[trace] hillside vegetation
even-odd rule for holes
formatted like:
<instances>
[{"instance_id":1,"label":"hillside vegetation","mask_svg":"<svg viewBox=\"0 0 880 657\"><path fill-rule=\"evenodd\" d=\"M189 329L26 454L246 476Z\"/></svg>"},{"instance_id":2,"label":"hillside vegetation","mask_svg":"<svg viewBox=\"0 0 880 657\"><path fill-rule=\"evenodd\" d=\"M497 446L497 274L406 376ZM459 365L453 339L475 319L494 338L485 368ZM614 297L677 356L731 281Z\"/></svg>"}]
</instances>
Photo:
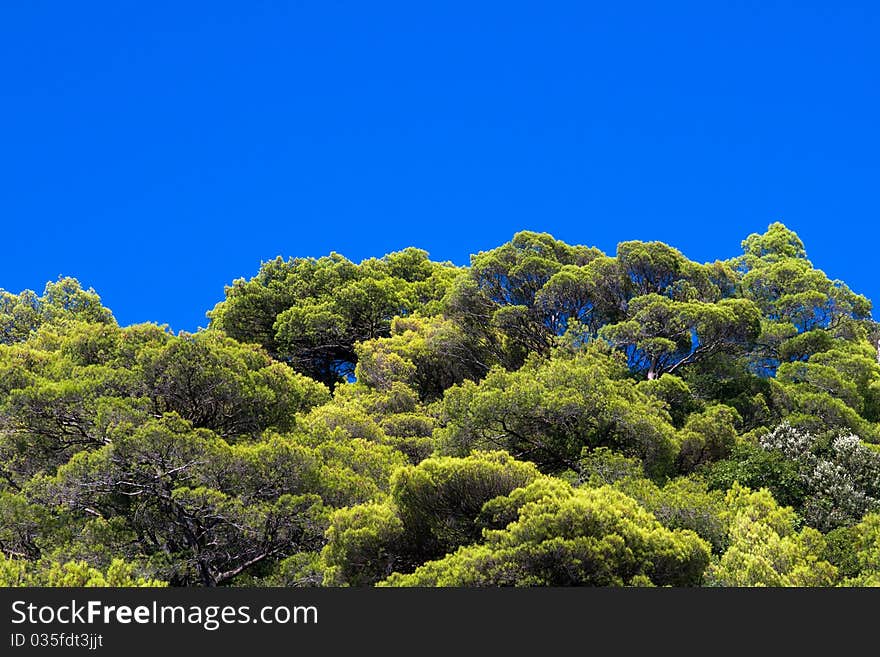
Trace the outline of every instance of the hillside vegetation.
<instances>
[{"instance_id":1,"label":"hillside vegetation","mask_svg":"<svg viewBox=\"0 0 880 657\"><path fill-rule=\"evenodd\" d=\"M880 585L880 370L875 346L880 335L868 300L813 266L798 235L776 222L764 234L749 234L736 258L699 264L663 242L622 242L614 255L528 231L472 259L468 268L433 261L416 247L355 264L341 255L265 261L254 278L235 281L209 315L210 328L191 335L153 323L121 327L94 291L67 277L48 283L43 293L0 291L0 586L101 586L855 586Z\"/></svg>"}]
</instances>

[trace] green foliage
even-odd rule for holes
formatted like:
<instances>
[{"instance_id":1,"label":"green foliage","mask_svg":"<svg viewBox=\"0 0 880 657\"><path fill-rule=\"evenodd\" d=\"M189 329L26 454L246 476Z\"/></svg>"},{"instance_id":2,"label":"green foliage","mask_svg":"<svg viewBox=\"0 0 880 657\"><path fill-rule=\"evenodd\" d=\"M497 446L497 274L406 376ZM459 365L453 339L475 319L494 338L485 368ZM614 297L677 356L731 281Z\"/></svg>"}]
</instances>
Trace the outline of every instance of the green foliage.
<instances>
[{"instance_id":1,"label":"green foliage","mask_svg":"<svg viewBox=\"0 0 880 657\"><path fill-rule=\"evenodd\" d=\"M577 462L584 447L608 447L643 459L647 471L658 477L671 472L678 449L676 432L670 423L668 414L630 383L625 365L621 360L596 348L584 351L571 359L531 360L521 369L513 373L496 368L479 384L468 382L447 390L441 409L441 423L445 426L437 431L442 450L447 454L464 455L475 449L505 449L517 458L534 461L546 472L559 472L566 469L577 470Z\"/></svg>"},{"instance_id":2,"label":"green foliage","mask_svg":"<svg viewBox=\"0 0 880 657\"><path fill-rule=\"evenodd\" d=\"M854 526L853 530L854 538L853 545L857 567L857 571L852 578L845 581L845 585L860 586L880 586L880 514L874 513L865 516L862 522Z\"/></svg>"},{"instance_id":3,"label":"green foliage","mask_svg":"<svg viewBox=\"0 0 880 657\"><path fill-rule=\"evenodd\" d=\"M602 325L620 318L625 297L626 284L613 259L600 255L585 265L564 265L547 281L535 296L535 304L545 322L554 334L561 334L575 322L587 328L590 333L595 333Z\"/></svg>"},{"instance_id":4,"label":"green foliage","mask_svg":"<svg viewBox=\"0 0 880 657\"><path fill-rule=\"evenodd\" d=\"M22 559L35 559L39 557L41 552L39 542L41 527L47 527L50 523L50 514L45 508L30 503L24 495L3 490L0 494L0 554L10 555Z\"/></svg>"},{"instance_id":5,"label":"green foliage","mask_svg":"<svg viewBox=\"0 0 880 657\"><path fill-rule=\"evenodd\" d=\"M407 550L400 549L406 539L406 534L403 523L393 508L386 504L371 503L338 510L333 516L327 534L327 543L321 556L326 566L324 570L324 582L329 585L340 585L359 586L370 585L388 576L396 570L408 567Z\"/></svg>"},{"instance_id":6,"label":"green foliage","mask_svg":"<svg viewBox=\"0 0 880 657\"><path fill-rule=\"evenodd\" d=\"M326 441L313 448L293 437L269 436L263 441L232 446L206 429L196 429L174 415L159 420L149 422L96 451L80 453L60 469L57 476L27 491L37 500L67 514L70 522L85 523L81 537L94 536L90 551L96 558L106 551L124 550L149 564L152 569L174 585L201 584L211 586L227 582L252 567L269 563L295 553L320 550L330 507L361 503L378 495L396 461L382 446L355 440L342 442ZM94 517L110 523L121 523L114 532L85 532Z\"/></svg>"},{"instance_id":7,"label":"green foliage","mask_svg":"<svg viewBox=\"0 0 880 657\"><path fill-rule=\"evenodd\" d=\"M810 527L796 532L796 514L789 508L779 507L768 491L753 492L735 485L727 494L726 504L728 508L730 546L719 559L711 564L707 571L707 584L719 586L828 586L835 584L837 569L822 558L826 549L823 535Z\"/></svg>"},{"instance_id":8,"label":"green foliage","mask_svg":"<svg viewBox=\"0 0 880 657\"><path fill-rule=\"evenodd\" d=\"M273 361L261 350L212 333L203 333L193 336L183 335L169 341L159 349L148 351L142 355L143 378L146 393L152 399L156 412L175 412L199 427L208 428L225 437L247 435L254 436L268 428L284 431L294 427L294 413L329 401L329 394L323 386Z\"/></svg>"},{"instance_id":9,"label":"green foliage","mask_svg":"<svg viewBox=\"0 0 880 657\"><path fill-rule=\"evenodd\" d=\"M472 256L469 274L458 278L445 301L445 312L469 336L472 343L482 345L493 357L492 361L509 368L519 367L530 353L547 354L571 322L596 326L608 312L615 317L623 300L616 295L623 292L623 282L613 262L611 267L596 262L611 261L596 248L568 245L545 233L524 231L516 234L511 241L495 249Z\"/></svg>"},{"instance_id":10,"label":"green foliage","mask_svg":"<svg viewBox=\"0 0 880 657\"><path fill-rule=\"evenodd\" d=\"M827 331L820 329L813 329L804 333L800 333L786 340L780 344L778 353L781 361L791 362L808 360L813 355L830 350L834 345L833 336Z\"/></svg>"},{"instance_id":11,"label":"green foliage","mask_svg":"<svg viewBox=\"0 0 880 657\"><path fill-rule=\"evenodd\" d=\"M783 259L772 262L761 261L743 276L741 284L745 298L756 303L767 319L783 323L791 323L800 332L832 326L846 317L865 318L870 314L871 304L865 297L856 294L840 281L832 281L822 272L813 268L806 259Z\"/></svg>"},{"instance_id":12,"label":"green foliage","mask_svg":"<svg viewBox=\"0 0 880 657\"><path fill-rule=\"evenodd\" d=\"M398 317L392 321L390 337L359 342L356 348L358 364L354 372L358 381L378 390L388 390L396 381L415 388L421 400L433 400L441 397L446 389L467 380L480 380L495 361L492 351L484 343L464 331L454 322L444 318Z\"/></svg>"},{"instance_id":13,"label":"green foliage","mask_svg":"<svg viewBox=\"0 0 880 657\"><path fill-rule=\"evenodd\" d=\"M474 522L486 502L526 485L539 476L539 472L532 464L518 462L504 452L478 452L466 458L438 457L427 459L418 465L397 470L391 479L391 495L407 533L423 554L432 556L449 552L455 547L476 541L480 535L480 527Z\"/></svg>"},{"instance_id":14,"label":"green foliage","mask_svg":"<svg viewBox=\"0 0 880 657\"><path fill-rule=\"evenodd\" d=\"M467 268L436 262L414 247L355 264L340 255L264 261L254 278L236 280L212 311L210 329L176 334L156 323L120 327L95 292L64 276L38 292L0 292L0 585L137 586L586 585L880 586L880 360L880 329L870 318L870 302L812 265L798 236L778 222L744 240L739 258L700 264L663 242L622 241L613 256L538 232L520 231L507 244L473 255Z\"/></svg>"},{"instance_id":15,"label":"green foliage","mask_svg":"<svg viewBox=\"0 0 880 657\"><path fill-rule=\"evenodd\" d=\"M680 368L717 353L741 352L749 347L759 335L760 313L752 303L743 299L725 299L713 304L696 301L677 301L656 293L650 293L632 300L629 304L626 321L604 327L599 334L614 345L626 351L634 368L645 373L650 380L664 373L672 373Z\"/></svg>"},{"instance_id":16,"label":"green foliage","mask_svg":"<svg viewBox=\"0 0 880 657\"><path fill-rule=\"evenodd\" d=\"M644 476L642 461L638 458L625 456L606 447L598 447L594 449L584 448L578 469L578 483L594 487L613 484L621 480L640 479Z\"/></svg>"},{"instance_id":17,"label":"green foliage","mask_svg":"<svg viewBox=\"0 0 880 657\"><path fill-rule=\"evenodd\" d=\"M481 514L486 504L528 484L540 475L532 464L516 461L504 452L478 452L466 458L437 457L426 459L418 465L399 469L391 476L391 495L387 505L367 504L335 512L327 533L328 542L322 554L326 566L324 582L334 585L360 585L374 583L396 571L407 572L427 560L438 558L460 546L478 541L482 531Z\"/></svg>"},{"instance_id":18,"label":"green foliage","mask_svg":"<svg viewBox=\"0 0 880 657\"><path fill-rule=\"evenodd\" d=\"M164 582L137 575L133 566L120 559L115 559L104 572L89 566L85 561L70 561L65 563L51 562L43 562L35 563L7 557L0 553L0 587L163 587L168 585Z\"/></svg>"},{"instance_id":19,"label":"green foliage","mask_svg":"<svg viewBox=\"0 0 880 657\"><path fill-rule=\"evenodd\" d=\"M650 397L663 403L665 409L670 415L673 425L679 429L683 426L689 414L701 410L703 405L686 382L680 378L670 374L664 374L658 378L638 382L637 389Z\"/></svg>"},{"instance_id":20,"label":"green foliage","mask_svg":"<svg viewBox=\"0 0 880 657\"><path fill-rule=\"evenodd\" d=\"M12 344L26 340L45 323L62 323L70 321L80 321L111 324L115 325L115 321L110 311L101 305L100 299L93 289L83 290L76 279L69 277L59 277L58 281L46 283L42 296L38 296L30 289L15 295L0 288L0 344Z\"/></svg>"},{"instance_id":21,"label":"green foliage","mask_svg":"<svg viewBox=\"0 0 880 657\"><path fill-rule=\"evenodd\" d=\"M648 480L640 478L621 479L614 486L635 499L647 510L654 514L658 521L670 529L686 529L694 532L710 544L714 553L721 554L729 544L728 527L725 517L725 495L718 491L709 490L704 480L690 477L681 477L670 481L661 487Z\"/></svg>"},{"instance_id":22,"label":"green foliage","mask_svg":"<svg viewBox=\"0 0 880 657\"><path fill-rule=\"evenodd\" d=\"M564 266L583 266L602 255L597 249L580 246L570 246L545 233L524 231L516 234L510 242L495 249L473 256L471 260L471 273L481 290L494 303L513 306L533 306L537 294L553 275Z\"/></svg>"},{"instance_id":23,"label":"green foliage","mask_svg":"<svg viewBox=\"0 0 880 657\"><path fill-rule=\"evenodd\" d=\"M419 310L431 314L435 312L457 270L450 265L430 262L425 251L412 248L380 258L367 260L357 265L336 253L320 258L277 259L263 263L259 275L248 281L241 278L226 288L226 299L208 313L213 327L240 341L261 344L272 356L288 361L299 371L332 387L353 370L357 361L356 342L389 336L392 319L398 315L407 315Z\"/></svg>"},{"instance_id":24,"label":"green foliage","mask_svg":"<svg viewBox=\"0 0 880 657\"><path fill-rule=\"evenodd\" d=\"M685 530L668 530L631 498L607 487L595 489L569 489L565 495L543 497L521 507L518 519L503 529L487 531L485 543L462 548L443 559L427 563L408 575L394 574L383 583L392 586L549 586L590 585L607 586L655 584L660 585L686 586L699 584L709 559L709 546L692 532Z\"/></svg>"},{"instance_id":25,"label":"green foliage","mask_svg":"<svg viewBox=\"0 0 880 657\"><path fill-rule=\"evenodd\" d=\"M678 469L683 472L688 472L703 464L728 458L737 440L737 427L741 422L741 417L735 409L724 405L713 405L703 411L689 415L681 434L681 448L678 459Z\"/></svg>"},{"instance_id":26,"label":"green foliage","mask_svg":"<svg viewBox=\"0 0 880 657\"><path fill-rule=\"evenodd\" d=\"M83 322L66 319L62 324L46 324L26 342L12 346L0 345L0 371L11 371L0 396L0 472L17 487L39 473L51 474L78 452L98 449L112 441L114 436L165 412L175 412L198 427L208 428L231 440L257 437L264 429L289 430L295 425L295 414L329 400L327 388L272 360L260 349L210 332L173 336L157 326L143 325L120 329L113 324Z\"/></svg>"},{"instance_id":27,"label":"green foliage","mask_svg":"<svg viewBox=\"0 0 880 657\"><path fill-rule=\"evenodd\" d=\"M792 231L779 222L773 222L764 234L755 233L748 236L741 244L744 254L744 264L753 268L755 262L767 262L772 263L787 259L806 259L806 253L804 245L800 238Z\"/></svg>"},{"instance_id":28,"label":"green foliage","mask_svg":"<svg viewBox=\"0 0 880 657\"><path fill-rule=\"evenodd\" d=\"M727 490L738 484L753 489L767 489L781 505L801 508L807 495L807 488L800 474L798 464L780 453L766 450L752 443L742 442L733 448L730 458L711 464L703 472L710 488L714 490Z\"/></svg>"}]
</instances>

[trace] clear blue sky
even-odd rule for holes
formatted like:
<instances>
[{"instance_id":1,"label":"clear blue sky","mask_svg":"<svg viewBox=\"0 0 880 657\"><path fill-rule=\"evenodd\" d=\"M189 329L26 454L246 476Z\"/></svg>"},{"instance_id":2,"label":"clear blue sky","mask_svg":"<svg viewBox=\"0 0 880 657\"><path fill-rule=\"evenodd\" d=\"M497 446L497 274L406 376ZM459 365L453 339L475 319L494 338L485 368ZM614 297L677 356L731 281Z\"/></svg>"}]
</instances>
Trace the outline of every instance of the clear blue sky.
<instances>
[{"instance_id":1,"label":"clear blue sky","mask_svg":"<svg viewBox=\"0 0 880 657\"><path fill-rule=\"evenodd\" d=\"M267 2L256 0L232 2L69 2L30 0L0 4L0 220L3 240L0 287L13 291L36 289L63 273L95 288L123 324L151 320L189 331L208 323L203 314L223 297L223 285L256 274L261 261L277 256L319 256L335 250L356 261L415 244L437 259L466 264L470 253L500 245L520 229L547 231L568 242L595 245L611 253L622 239L664 240L700 262L738 254L741 239L779 219L802 235L813 263L880 303L880 282L873 263L880 228L880 4L873 2L453 2Z\"/></svg>"}]
</instances>

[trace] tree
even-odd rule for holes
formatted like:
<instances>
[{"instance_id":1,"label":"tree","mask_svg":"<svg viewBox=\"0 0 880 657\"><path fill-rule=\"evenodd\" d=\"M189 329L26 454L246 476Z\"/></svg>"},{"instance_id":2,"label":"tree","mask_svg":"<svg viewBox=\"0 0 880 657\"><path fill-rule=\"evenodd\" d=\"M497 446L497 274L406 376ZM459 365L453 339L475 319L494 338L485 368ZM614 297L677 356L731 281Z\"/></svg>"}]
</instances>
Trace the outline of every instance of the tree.
<instances>
[{"instance_id":1,"label":"tree","mask_svg":"<svg viewBox=\"0 0 880 657\"><path fill-rule=\"evenodd\" d=\"M837 569L824 559L825 545L823 535L811 527L796 532L796 515L791 509L779 507L767 491L754 492L736 485L727 494L726 502L730 545L718 561L709 566L707 573L708 584L719 586L832 586L837 576Z\"/></svg>"},{"instance_id":2,"label":"tree","mask_svg":"<svg viewBox=\"0 0 880 657\"><path fill-rule=\"evenodd\" d=\"M329 510L326 505L358 504L377 494L380 488L368 477L370 453L379 452L386 469L378 471L378 483L387 486L388 469L395 465L386 448L359 443L339 445L327 440L319 449L280 436L252 444L230 445L206 429L193 430L191 425L172 415L150 422L97 451L81 453L60 469L56 477L29 493L46 504L63 509L73 521L99 518L109 521L120 517L132 533L126 547L172 584L213 586L226 583L250 569L266 566L298 552L316 552L322 545Z\"/></svg>"},{"instance_id":3,"label":"tree","mask_svg":"<svg viewBox=\"0 0 880 657\"><path fill-rule=\"evenodd\" d=\"M522 369L512 373L496 368L479 384L468 382L448 390L440 407L441 428L436 433L443 453L462 456L474 449L504 449L516 457L533 461L546 472L557 473L568 469L576 471L583 447L610 447L625 454L642 458L649 473L661 477L670 472L678 449L677 437L668 414L630 384L625 364L615 356L603 353L598 345L569 359L559 358L546 361L531 359Z\"/></svg>"},{"instance_id":4,"label":"tree","mask_svg":"<svg viewBox=\"0 0 880 657\"><path fill-rule=\"evenodd\" d=\"M679 251L661 242L649 242L630 241L619 243L617 251L617 260L620 268L631 286L633 297L653 294L663 294L682 274L686 267L687 261Z\"/></svg>"},{"instance_id":5,"label":"tree","mask_svg":"<svg viewBox=\"0 0 880 657\"><path fill-rule=\"evenodd\" d=\"M193 335L180 335L156 350L142 356L143 386L140 392L151 398L156 413L176 412L196 426L210 429L225 437L232 438L244 435L255 436L269 427L283 432L294 426L294 414L328 401L330 396L324 386L293 372L283 364L274 362L259 347L244 345L209 331Z\"/></svg>"},{"instance_id":6,"label":"tree","mask_svg":"<svg viewBox=\"0 0 880 657\"><path fill-rule=\"evenodd\" d=\"M709 546L692 532L685 530L669 531L630 497L607 487L595 489L568 489L564 494L547 496L521 506L518 519L503 529L487 531L484 543L461 548L440 560L426 563L411 574L394 574L381 584L391 586L591 586L654 585L686 586L699 584L709 560Z\"/></svg>"},{"instance_id":7,"label":"tree","mask_svg":"<svg viewBox=\"0 0 880 657\"><path fill-rule=\"evenodd\" d=\"M510 242L495 249L473 256L471 262L471 274L480 289L493 303L506 306L533 306L537 294L556 272L566 265L582 266L602 255L597 249L583 246L570 246L545 233L523 231L516 234Z\"/></svg>"},{"instance_id":8,"label":"tree","mask_svg":"<svg viewBox=\"0 0 880 657\"><path fill-rule=\"evenodd\" d=\"M394 572L409 572L428 560L439 558L461 546L479 541L482 532L481 515L486 504L535 480L540 474L532 464L517 462L504 452L482 452L463 458L437 457L427 459L416 465L396 470L391 478L391 495L388 505L366 504L338 511L333 515L327 534L328 542L322 553L325 569L325 584L356 586L375 583Z\"/></svg>"},{"instance_id":9,"label":"tree","mask_svg":"<svg viewBox=\"0 0 880 657\"><path fill-rule=\"evenodd\" d=\"M538 477L539 471L530 463L518 462L504 452L477 452L465 458L438 457L427 459L418 465L397 470L391 478L391 495L408 536L422 556L429 558L445 554L460 546L477 541L481 533L479 525L475 521L485 504L496 497L509 494L513 490L524 486Z\"/></svg>"},{"instance_id":10,"label":"tree","mask_svg":"<svg viewBox=\"0 0 880 657\"><path fill-rule=\"evenodd\" d=\"M295 369L332 387L352 373L356 362L355 343L389 335L391 322L395 316L408 315L418 310L435 313L456 271L453 265L429 262L427 253L417 249L407 249L378 259L368 259L357 265L336 253L320 258L276 259L263 264L260 273L249 281L239 279L226 289L226 298L210 312L211 326L238 340L260 344L274 357L289 362Z\"/></svg>"},{"instance_id":11,"label":"tree","mask_svg":"<svg viewBox=\"0 0 880 657\"><path fill-rule=\"evenodd\" d=\"M675 478L659 488L655 483L643 478L634 477L620 480L615 484L615 488L636 499L644 508L652 513L663 526L669 529L682 529L691 530L711 545L713 554L722 554L729 545L729 529L725 516L725 496L719 491L709 490L704 480L691 476Z\"/></svg>"},{"instance_id":12,"label":"tree","mask_svg":"<svg viewBox=\"0 0 880 657\"><path fill-rule=\"evenodd\" d=\"M332 517L327 533L327 543L322 553L324 568L323 582L327 585L367 586L387 577L396 570L408 567L408 555L399 549L406 536L403 523L393 508L387 504L370 503L338 510Z\"/></svg>"},{"instance_id":13,"label":"tree","mask_svg":"<svg viewBox=\"0 0 880 657\"><path fill-rule=\"evenodd\" d=\"M802 240L792 231L780 222L774 222L768 226L767 231L763 234L752 233L741 244L744 254L741 260L741 267L752 268L758 262L766 262L773 263L785 259L806 259L806 251Z\"/></svg>"},{"instance_id":14,"label":"tree","mask_svg":"<svg viewBox=\"0 0 880 657\"><path fill-rule=\"evenodd\" d=\"M807 487L800 473L798 464L779 452L767 450L758 445L743 440L734 446L729 458L709 464L699 471L705 477L710 490L726 491L738 485L755 490L764 489L769 490L775 500L782 505L802 509L807 493Z\"/></svg>"},{"instance_id":15,"label":"tree","mask_svg":"<svg viewBox=\"0 0 880 657\"><path fill-rule=\"evenodd\" d=\"M765 450L781 454L795 465L806 492L802 506L798 507L808 524L825 532L841 526L855 524L865 513L880 511L880 451L871 448L854 435L836 435L826 447L826 436L816 436L786 424L782 424L759 440Z\"/></svg>"},{"instance_id":16,"label":"tree","mask_svg":"<svg viewBox=\"0 0 880 657\"><path fill-rule=\"evenodd\" d=\"M599 250L591 247L567 245L548 234L523 231L514 235L511 241L495 249L472 256L469 274L458 278L445 303L445 313L476 341L491 347L498 362L511 369L519 367L530 352L548 353L565 323L559 309L548 307L553 298L572 292L575 297L581 294L558 277L552 286L553 290L543 293L543 288L566 267L577 272L604 255ZM569 305L578 303L578 299L572 298Z\"/></svg>"},{"instance_id":17,"label":"tree","mask_svg":"<svg viewBox=\"0 0 880 657\"><path fill-rule=\"evenodd\" d=\"M329 400L327 388L274 361L258 346L244 345L213 332L173 335L153 324L121 328L111 323L68 320L46 323L24 343L0 348L0 371L9 372L0 388L4 393L0 399L0 472L17 487L37 473L51 474L78 451L98 449L112 440L112 434L121 426L134 426L165 412L176 412L199 427L209 428L232 440L256 436L269 427L283 432L295 426L294 414Z\"/></svg>"},{"instance_id":18,"label":"tree","mask_svg":"<svg viewBox=\"0 0 880 657\"><path fill-rule=\"evenodd\" d=\"M768 263L762 262L743 276L741 284L745 298L754 301L769 320L793 324L799 332L806 332L816 328L832 328L845 317L860 319L870 314L870 302L864 297L854 293L840 281L832 281L822 272L813 268L808 261L800 259L786 259Z\"/></svg>"},{"instance_id":19,"label":"tree","mask_svg":"<svg viewBox=\"0 0 880 657\"><path fill-rule=\"evenodd\" d=\"M746 350L758 336L760 315L754 305L743 299L730 299L712 303L675 301L655 293L636 298L630 302L626 321L604 327L599 334L627 354L632 368L644 372L650 381L666 373L674 373L681 367L718 353L733 353Z\"/></svg>"},{"instance_id":20,"label":"tree","mask_svg":"<svg viewBox=\"0 0 880 657\"><path fill-rule=\"evenodd\" d=\"M496 361L489 347L461 329L456 323L441 317L426 318L414 316L393 319L390 337L361 341L356 347L358 365L354 373L357 380L377 389L388 389L396 381L412 386L423 400L434 400L442 396L446 389L467 380L480 380Z\"/></svg>"},{"instance_id":21,"label":"tree","mask_svg":"<svg viewBox=\"0 0 880 657\"><path fill-rule=\"evenodd\" d=\"M133 566L120 559L114 560L104 573L83 561L72 561L64 563L52 562L40 562L35 564L28 561L7 558L0 553L0 586L7 587L165 587L167 583L137 575Z\"/></svg>"},{"instance_id":22,"label":"tree","mask_svg":"<svg viewBox=\"0 0 880 657\"><path fill-rule=\"evenodd\" d=\"M17 295L0 289L0 344L12 344L26 340L42 323L40 310L41 306L41 300L32 290L26 290Z\"/></svg>"},{"instance_id":23,"label":"tree","mask_svg":"<svg viewBox=\"0 0 880 657\"><path fill-rule=\"evenodd\" d=\"M681 433L681 449L678 461L678 469L682 472L688 472L703 464L727 458L737 442L738 434L736 427L741 423L741 417L735 409L724 405L712 405L702 412L690 414Z\"/></svg>"},{"instance_id":24,"label":"tree","mask_svg":"<svg viewBox=\"0 0 880 657\"><path fill-rule=\"evenodd\" d=\"M682 379L674 375L665 373L659 377L638 382L636 388L651 398L658 400L670 414L674 427L681 428L690 414L697 411L702 410L702 402L687 383Z\"/></svg>"},{"instance_id":25,"label":"tree","mask_svg":"<svg viewBox=\"0 0 880 657\"><path fill-rule=\"evenodd\" d=\"M40 292L0 293L0 585L347 586L395 585L860 586L880 584L877 549L880 506L880 327L869 318L870 302L813 266L799 237L779 223L745 239L741 257L700 264L663 242L621 241L614 256L527 230L496 248L473 255L468 268L437 262L415 247L355 263L340 255L269 260L252 279L237 279L210 314L211 326L191 334L152 323L120 327L96 293L63 276Z\"/></svg>"},{"instance_id":26,"label":"tree","mask_svg":"<svg viewBox=\"0 0 880 657\"><path fill-rule=\"evenodd\" d=\"M38 329L46 323L59 323L67 321L83 321L93 323L116 324L110 311L101 304L100 298L93 289L84 290L76 279L71 277L60 277L57 281L47 283L41 297L29 289L15 295L0 288L0 344L12 344L25 341Z\"/></svg>"},{"instance_id":27,"label":"tree","mask_svg":"<svg viewBox=\"0 0 880 657\"><path fill-rule=\"evenodd\" d=\"M856 567L854 575L843 582L845 586L880 586L880 514L873 513L865 516L863 520L852 528L852 550Z\"/></svg>"}]
</instances>

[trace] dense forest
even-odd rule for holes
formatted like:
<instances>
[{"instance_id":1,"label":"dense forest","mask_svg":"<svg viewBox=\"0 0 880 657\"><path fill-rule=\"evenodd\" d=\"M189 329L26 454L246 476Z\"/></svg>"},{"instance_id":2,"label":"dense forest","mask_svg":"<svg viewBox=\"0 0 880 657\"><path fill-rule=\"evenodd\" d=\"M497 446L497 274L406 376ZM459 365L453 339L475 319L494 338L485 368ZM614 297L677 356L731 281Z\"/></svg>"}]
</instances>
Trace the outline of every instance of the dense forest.
<instances>
[{"instance_id":1,"label":"dense forest","mask_svg":"<svg viewBox=\"0 0 880 657\"><path fill-rule=\"evenodd\" d=\"M193 334L150 323L121 327L96 293L68 277L49 282L42 293L0 291L0 585L22 586L880 586L880 334L868 300L813 266L799 237L780 223L744 239L740 256L701 264L662 242L622 241L612 257L593 247L568 245L544 233L518 232L509 243L473 256L467 268L435 261L415 247L355 264L341 255L266 261L253 278L236 280L208 315L210 327Z\"/></svg>"}]
</instances>

